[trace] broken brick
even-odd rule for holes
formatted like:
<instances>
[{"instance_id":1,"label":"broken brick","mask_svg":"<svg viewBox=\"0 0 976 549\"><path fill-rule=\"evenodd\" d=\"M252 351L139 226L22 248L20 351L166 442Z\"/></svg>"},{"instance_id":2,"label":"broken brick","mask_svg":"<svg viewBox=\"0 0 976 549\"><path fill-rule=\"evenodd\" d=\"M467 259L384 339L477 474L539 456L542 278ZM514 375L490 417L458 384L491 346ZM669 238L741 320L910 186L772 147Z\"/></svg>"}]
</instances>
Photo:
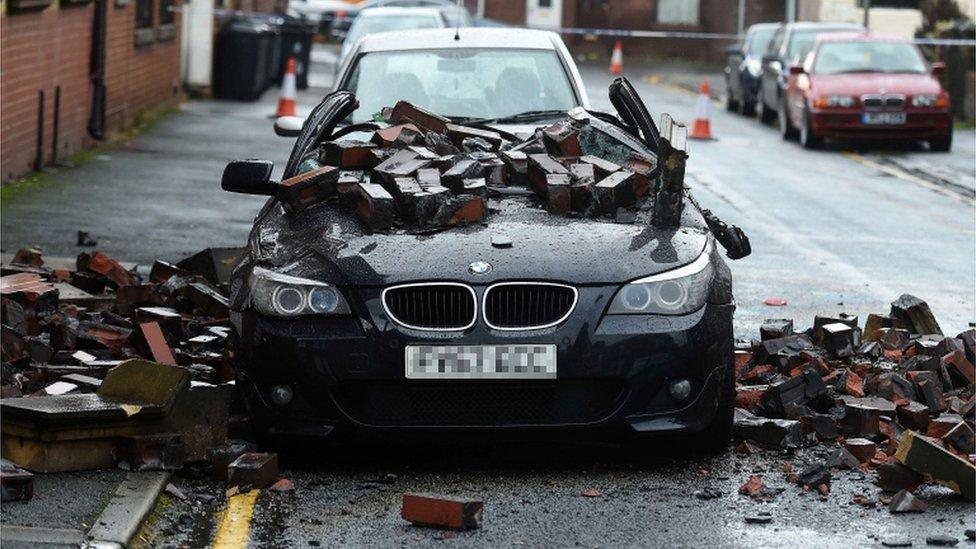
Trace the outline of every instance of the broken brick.
<instances>
[{"instance_id":1,"label":"broken brick","mask_svg":"<svg viewBox=\"0 0 976 549\"><path fill-rule=\"evenodd\" d=\"M903 427L921 432L927 432L930 418L930 412L928 407L916 401L910 401L897 407L897 413L898 421Z\"/></svg>"},{"instance_id":2,"label":"broken brick","mask_svg":"<svg viewBox=\"0 0 976 549\"><path fill-rule=\"evenodd\" d=\"M344 169L361 169L370 167L370 150L376 148L376 144L356 141L329 141L324 144L322 148L321 161L326 164Z\"/></svg>"},{"instance_id":3,"label":"broken brick","mask_svg":"<svg viewBox=\"0 0 976 549\"><path fill-rule=\"evenodd\" d=\"M769 448L794 448L800 446L803 438L803 430L800 421L780 419L772 419L757 417L741 409L737 409L734 416L733 433L736 437L754 442Z\"/></svg>"},{"instance_id":4,"label":"broken brick","mask_svg":"<svg viewBox=\"0 0 976 549\"><path fill-rule=\"evenodd\" d=\"M844 447L862 463L865 463L871 460L875 455L878 446L872 441L862 438L851 438L844 441Z\"/></svg>"},{"instance_id":5,"label":"broken brick","mask_svg":"<svg viewBox=\"0 0 976 549\"><path fill-rule=\"evenodd\" d=\"M257 447L253 443L241 440L228 440L225 444L211 448L208 453L208 457L211 464L211 473L214 479L226 481L230 464L246 453L252 453L257 451Z\"/></svg>"},{"instance_id":6,"label":"broken brick","mask_svg":"<svg viewBox=\"0 0 976 549\"><path fill-rule=\"evenodd\" d=\"M477 529L481 527L483 512L483 502L479 500L464 499L454 497L425 494L408 493L403 495L401 517L414 525L458 530Z\"/></svg>"},{"instance_id":7,"label":"broken brick","mask_svg":"<svg viewBox=\"0 0 976 549\"><path fill-rule=\"evenodd\" d=\"M600 180L594 187L596 197L602 212L607 213L616 212L618 208L625 207L632 205L636 198L635 180L631 171L618 171Z\"/></svg>"},{"instance_id":8,"label":"broken brick","mask_svg":"<svg viewBox=\"0 0 976 549\"><path fill-rule=\"evenodd\" d=\"M550 155L560 157L577 157L582 155L582 150L580 146L578 133L571 123L565 121L561 121L544 128L542 132L544 146Z\"/></svg>"},{"instance_id":9,"label":"broken brick","mask_svg":"<svg viewBox=\"0 0 976 549\"><path fill-rule=\"evenodd\" d=\"M926 302L910 294L903 294L896 300L891 303L891 316L901 322L908 326L912 333L923 334L943 334L940 327L929 307Z\"/></svg>"},{"instance_id":10,"label":"broken brick","mask_svg":"<svg viewBox=\"0 0 976 549\"><path fill-rule=\"evenodd\" d=\"M976 368L972 362L967 359L964 351L960 350L955 350L942 357L941 364L946 367L954 382L954 385L958 387L970 387L976 384Z\"/></svg>"},{"instance_id":11,"label":"broken brick","mask_svg":"<svg viewBox=\"0 0 976 549\"><path fill-rule=\"evenodd\" d=\"M145 341L149 351L149 355L154 361L162 364L175 365L177 364L169 345L158 323L152 322L140 324L140 331Z\"/></svg>"},{"instance_id":12,"label":"broken brick","mask_svg":"<svg viewBox=\"0 0 976 549\"><path fill-rule=\"evenodd\" d=\"M913 491L924 481L923 476L895 460L889 460L877 467L877 484L883 491L896 492L903 490Z\"/></svg>"},{"instance_id":13,"label":"broken brick","mask_svg":"<svg viewBox=\"0 0 976 549\"><path fill-rule=\"evenodd\" d=\"M279 185L277 196L289 211L296 212L327 198L335 192L335 183L338 178L339 172L338 168L331 166L326 166L303 173L284 180Z\"/></svg>"},{"instance_id":14,"label":"broken brick","mask_svg":"<svg viewBox=\"0 0 976 549\"><path fill-rule=\"evenodd\" d=\"M760 328L760 335L762 340L777 339L787 337L793 335L793 323L792 319L765 319Z\"/></svg>"},{"instance_id":15,"label":"broken brick","mask_svg":"<svg viewBox=\"0 0 976 549\"><path fill-rule=\"evenodd\" d=\"M827 393L827 388L819 374L812 370L807 370L803 374L772 385L768 389L762 399L763 408L771 417L781 417L785 416L787 406L793 404L805 404Z\"/></svg>"},{"instance_id":16,"label":"broken brick","mask_svg":"<svg viewBox=\"0 0 976 549\"><path fill-rule=\"evenodd\" d=\"M86 253L79 254L77 258L77 267L78 271L90 271L101 275L105 277L117 287L135 284L136 280L135 276L124 268L120 263L104 253L95 251L90 254Z\"/></svg>"},{"instance_id":17,"label":"broken brick","mask_svg":"<svg viewBox=\"0 0 976 549\"><path fill-rule=\"evenodd\" d=\"M450 121L446 118L416 106L406 101L401 100L395 104L390 113L389 119L392 124L412 123L421 128L440 134L445 134L447 125Z\"/></svg>"},{"instance_id":18,"label":"broken brick","mask_svg":"<svg viewBox=\"0 0 976 549\"><path fill-rule=\"evenodd\" d=\"M571 196L570 177L565 174L549 174L547 177L546 208L549 213L553 215L564 216L568 215L571 210Z\"/></svg>"},{"instance_id":19,"label":"broken brick","mask_svg":"<svg viewBox=\"0 0 976 549\"><path fill-rule=\"evenodd\" d=\"M908 490L902 489L893 497L889 507L889 511L894 514L899 513L917 513L924 512L926 508L926 504L920 499L916 497Z\"/></svg>"},{"instance_id":20,"label":"broken brick","mask_svg":"<svg viewBox=\"0 0 976 549\"><path fill-rule=\"evenodd\" d=\"M372 183L361 183L359 187L359 196L357 206L357 214L365 226L372 232L385 232L392 228L394 219L395 207L393 198L381 185Z\"/></svg>"},{"instance_id":21,"label":"broken brick","mask_svg":"<svg viewBox=\"0 0 976 549\"><path fill-rule=\"evenodd\" d=\"M446 124L444 133L456 147L461 147L466 139L478 139L484 141L488 146L488 150L497 150L501 145L503 141L502 135L497 132L455 124Z\"/></svg>"},{"instance_id":22,"label":"broken brick","mask_svg":"<svg viewBox=\"0 0 976 549\"><path fill-rule=\"evenodd\" d=\"M122 469L130 471L175 470L182 468L185 458L185 448L182 435L176 434L156 434L152 435L135 435L119 437L116 443L118 462L118 466Z\"/></svg>"},{"instance_id":23,"label":"broken brick","mask_svg":"<svg viewBox=\"0 0 976 549\"><path fill-rule=\"evenodd\" d=\"M548 176L552 174L560 174L569 175L570 171L564 166L546 154L530 154L528 157L528 168L527 172L529 181L535 191L540 197L545 198L547 189L548 180Z\"/></svg>"},{"instance_id":24,"label":"broken brick","mask_svg":"<svg viewBox=\"0 0 976 549\"><path fill-rule=\"evenodd\" d=\"M271 484L276 480L279 474L277 453L252 453L248 452L241 455L230 464L227 469L227 479L229 484L233 486L242 486L247 485L253 488L262 488Z\"/></svg>"},{"instance_id":25,"label":"broken brick","mask_svg":"<svg viewBox=\"0 0 976 549\"><path fill-rule=\"evenodd\" d=\"M414 142L420 135L420 131L414 124L407 123L387 127L376 130L371 138L371 142L381 147L390 147L399 144L408 145ZM367 151L374 159L377 150ZM378 163L373 160L371 165L375 166Z\"/></svg>"},{"instance_id":26,"label":"broken brick","mask_svg":"<svg viewBox=\"0 0 976 549\"><path fill-rule=\"evenodd\" d=\"M976 466L954 455L929 438L911 431L905 431L895 456L901 463L921 474L931 476L933 480L957 492L971 501L976 501Z\"/></svg>"},{"instance_id":27,"label":"broken brick","mask_svg":"<svg viewBox=\"0 0 976 549\"><path fill-rule=\"evenodd\" d=\"M30 472L3 458L0 462L0 501L4 502L19 501L28 501L32 499L33 495L33 481L34 475Z\"/></svg>"},{"instance_id":28,"label":"broken brick","mask_svg":"<svg viewBox=\"0 0 976 549\"><path fill-rule=\"evenodd\" d=\"M976 440L973 429L964 421L961 421L942 436L942 440L948 445L964 455L969 455L976 454Z\"/></svg>"}]
</instances>

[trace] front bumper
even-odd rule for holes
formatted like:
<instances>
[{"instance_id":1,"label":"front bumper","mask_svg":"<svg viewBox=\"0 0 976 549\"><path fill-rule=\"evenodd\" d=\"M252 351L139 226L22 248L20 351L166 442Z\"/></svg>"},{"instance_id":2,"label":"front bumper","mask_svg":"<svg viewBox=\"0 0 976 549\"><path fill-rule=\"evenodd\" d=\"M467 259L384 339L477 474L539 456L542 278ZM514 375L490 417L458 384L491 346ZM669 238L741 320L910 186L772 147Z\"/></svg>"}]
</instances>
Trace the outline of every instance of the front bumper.
<instances>
[{"instance_id":1,"label":"front bumper","mask_svg":"<svg viewBox=\"0 0 976 549\"><path fill-rule=\"evenodd\" d=\"M891 125L867 125L862 122L862 113L859 109L846 112L824 111L811 111L810 116L810 127L817 136L828 138L845 139L929 139L943 136L951 131L952 120L950 112L907 112L905 124Z\"/></svg>"},{"instance_id":2,"label":"front bumper","mask_svg":"<svg viewBox=\"0 0 976 549\"><path fill-rule=\"evenodd\" d=\"M368 312L357 317L272 320L247 311L242 318L237 379L257 428L272 435L323 435L340 431L363 433L471 431L563 430L634 433L656 431L699 430L708 426L714 417L723 380L732 354L732 305L709 304L693 314L676 317L644 316L602 316L607 302L618 288L613 287L580 288L580 300L573 314L562 325L542 330L503 332L490 329L481 322L460 333L423 332L405 328L387 319L379 301L380 290L363 290L360 302ZM406 380L403 348L413 344L477 345L478 344L556 344L558 378L547 380ZM678 377L692 380L692 395L680 403L668 395L667 382ZM280 384L289 385L295 397L284 407L272 403L271 388Z\"/></svg>"}]
</instances>

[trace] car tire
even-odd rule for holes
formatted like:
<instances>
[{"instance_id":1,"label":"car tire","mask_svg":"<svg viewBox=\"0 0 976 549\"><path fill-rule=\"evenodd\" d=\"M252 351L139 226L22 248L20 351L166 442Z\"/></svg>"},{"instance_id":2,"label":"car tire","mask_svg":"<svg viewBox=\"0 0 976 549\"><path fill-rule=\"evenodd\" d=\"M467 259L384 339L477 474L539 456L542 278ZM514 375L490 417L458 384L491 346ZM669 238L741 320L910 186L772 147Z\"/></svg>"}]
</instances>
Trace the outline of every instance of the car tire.
<instances>
[{"instance_id":1,"label":"car tire","mask_svg":"<svg viewBox=\"0 0 976 549\"><path fill-rule=\"evenodd\" d=\"M804 148L813 150L822 148L824 144L824 139L815 133L812 129L810 123L810 116L808 111L804 111L803 124L799 131L799 139L801 144Z\"/></svg>"},{"instance_id":2,"label":"car tire","mask_svg":"<svg viewBox=\"0 0 976 549\"><path fill-rule=\"evenodd\" d=\"M949 152L951 149L953 134L951 128L945 135L929 140L930 152Z\"/></svg>"},{"instance_id":3,"label":"car tire","mask_svg":"<svg viewBox=\"0 0 976 549\"><path fill-rule=\"evenodd\" d=\"M702 430L684 435L687 439L686 447L697 453L704 454L716 454L724 452L731 443L732 436L735 402L735 379L734 358L730 353L720 388L718 407L712 422Z\"/></svg>"},{"instance_id":4,"label":"car tire","mask_svg":"<svg viewBox=\"0 0 976 549\"><path fill-rule=\"evenodd\" d=\"M792 124L788 116L786 99L784 98L780 100L777 112L778 127L782 138L786 141L790 141L795 140L798 136L797 129Z\"/></svg>"},{"instance_id":5,"label":"car tire","mask_svg":"<svg viewBox=\"0 0 976 549\"><path fill-rule=\"evenodd\" d=\"M759 111L759 119L763 124L767 124L771 123L776 116L776 112L767 106L764 100L760 99L758 102Z\"/></svg>"},{"instance_id":6,"label":"car tire","mask_svg":"<svg viewBox=\"0 0 976 549\"><path fill-rule=\"evenodd\" d=\"M729 90L726 94L725 107L728 112L735 112L739 110L740 102L734 99L731 91L727 88L725 89Z\"/></svg>"},{"instance_id":7,"label":"car tire","mask_svg":"<svg viewBox=\"0 0 976 549\"><path fill-rule=\"evenodd\" d=\"M739 105L738 113L745 117L750 117L754 116L756 109L756 103L752 101L748 101L744 99L739 101Z\"/></svg>"}]
</instances>

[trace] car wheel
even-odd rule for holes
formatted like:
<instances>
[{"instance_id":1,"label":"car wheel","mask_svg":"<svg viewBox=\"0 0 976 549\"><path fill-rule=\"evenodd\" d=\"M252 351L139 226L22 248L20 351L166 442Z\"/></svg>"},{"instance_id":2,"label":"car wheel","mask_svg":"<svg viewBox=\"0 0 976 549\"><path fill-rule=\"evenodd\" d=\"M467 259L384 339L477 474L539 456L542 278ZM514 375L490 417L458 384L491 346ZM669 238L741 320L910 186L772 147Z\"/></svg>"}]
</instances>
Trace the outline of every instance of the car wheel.
<instances>
[{"instance_id":1,"label":"car wheel","mask_svg":"<svg viewBox=\"0 0 976 549\"><path fill-rule=\"evenodd\" d=\"M788 116L786 99L784 98L780 100L779 107L777 111L778 125L782 138L788 142L797 138L797 131L790 121Z\"/></svg>"},{"instance_id":2,"label":"car wheel","mask_svg":"<svg viewBox=\"0 0 976 549\"><path fill-rule=\"evenodd\" d=\"M942 136L929 140L929 144L931 152L948 152L951 150L952 140L952 131L950 128L949 132Z\"/></svg>"},{"instance_id":3,"label":"car wheel","mask_svg":"<svg viewBox=\"0 0 976 549\"><path fill-rule=\"evenodd\" d=\"M725 105L727 112L736 112L739 108L740 102L734 99L733 94L728 86L725 88L727 89Z\"/></svg>"},{"instance_id":4,"label":"car wheel","mask_svg":"<svg viewBox=\"0 0 976 549\"><path fill-rule=\"evenodd\" d=\"M744 100L739 101L739 114L745 117L751 117L755 114L756 108L756 103L754 102L743 99Z\"/></svg>"},{"instance_id":5,"label":"car wheel","mask_svg":"<svg viewBox=\"0 0 976 549\"><path fill-rule=\"evenodd\" d=\"M735 379L734 359L731 354L728 359L725 373L720 390L718 409L712 422L704 429L698 432L689 434L689 445L697 452L709 454L721 453L726 450L732 440L732 435L735 401Z\"/></svg>"},{"instance_id":6,"label":"car wheel","mask_svg":"<svg viewBox=\"0 0 976 549\"><path fill-rule=\"evenodd\" d=\"M824 142L823 138L817 135L810 126L810 117L809 112L805 112L803 118L803 123L800 129L800 142L803 147L809 149L818 149L822 147Z\"/></svg>"},{"instance_id":7,"label":"car wheel","mask_svg":"<svg viewBox=\"0 0 976 549\"><path fill-rule=\"evenodd\" d=\"M775 111L766 105L765 101L761 98L758 103L759 111L759 115L760 121L764 124L768 124L772 122L776 115Z\"/></svg>"}]
</instances>

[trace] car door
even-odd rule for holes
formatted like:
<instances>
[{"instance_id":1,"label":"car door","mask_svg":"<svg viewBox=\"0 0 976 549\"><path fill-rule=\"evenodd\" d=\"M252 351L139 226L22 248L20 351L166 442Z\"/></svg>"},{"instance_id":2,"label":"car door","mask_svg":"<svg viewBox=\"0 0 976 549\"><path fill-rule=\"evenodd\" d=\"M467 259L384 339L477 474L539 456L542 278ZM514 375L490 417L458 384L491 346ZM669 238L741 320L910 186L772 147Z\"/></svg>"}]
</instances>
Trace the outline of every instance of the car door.
<instances>
[{"instance_id":1,"label":"car door","mask_svg":"<svg viewBox=\"0 0 976 549\"><path fill-rule=\"evenodd\" d=\"M777 30L767 50L762 59L762 71L760 91L760 99L766 106L775 107L777 101L778 87L778 83L782 69L782 59L781 57L786 35L786 28L784 27Z\"/></svg>"}]
</instances>

